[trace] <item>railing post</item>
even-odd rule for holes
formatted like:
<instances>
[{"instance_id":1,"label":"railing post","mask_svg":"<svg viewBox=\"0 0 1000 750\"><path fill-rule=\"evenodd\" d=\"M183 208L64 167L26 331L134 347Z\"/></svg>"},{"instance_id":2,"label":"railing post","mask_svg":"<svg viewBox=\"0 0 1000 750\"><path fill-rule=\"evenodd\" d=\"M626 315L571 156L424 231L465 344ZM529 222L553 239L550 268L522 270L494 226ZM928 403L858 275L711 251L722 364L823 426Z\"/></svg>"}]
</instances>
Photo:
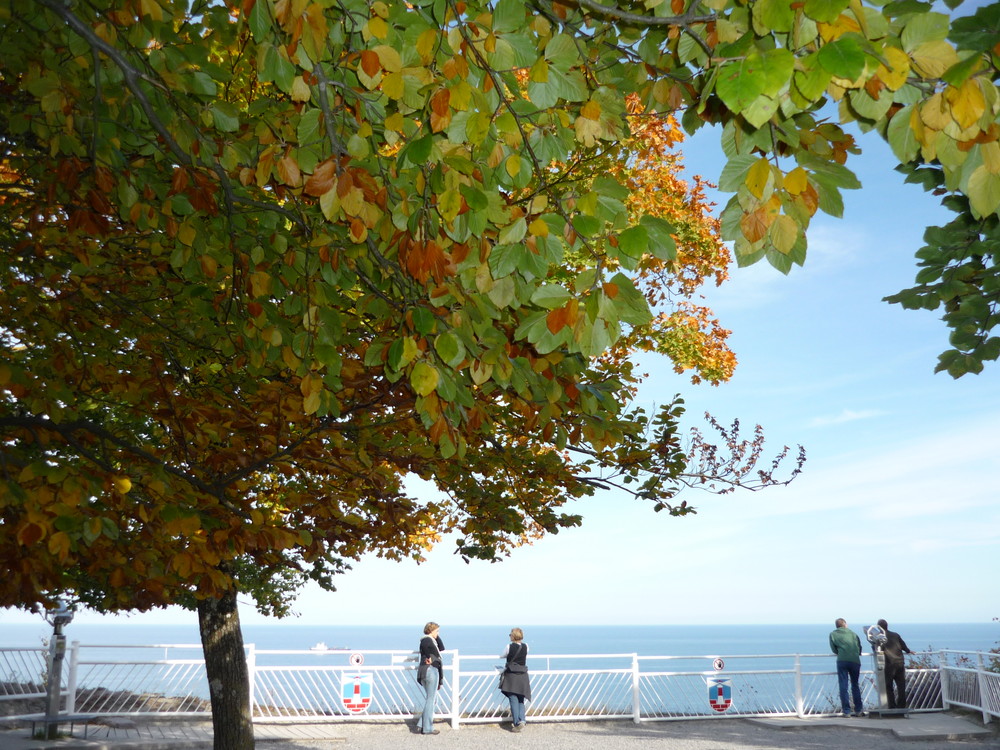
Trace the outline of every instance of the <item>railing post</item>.
<instances>
[{"instance_id":1,"label":"railing post","mask_svg":"<svg viewBox=\"0 0 1000 750\"><path fill-rule=\"evenodd\" d=\"M948 677L946 655L944 651L938 651L938 665L939 681L941 693L942 706L943 710L948 710L949 706L948 683Z\"/></svg>"},{"instance_id":2,"label":"railing post","mask_svg":"<svg viewBox=\"0 0 1000 750\"><path fill-rule=\"evenodd\" d=\"M451 719L451 726L453 730L459 729L461 713L460 668L460 656L459 651L454 650L451 668L452 672Z\"/></svg>"},{"instance_id":3,"label":"railing post","mask_svg":"<svg viewBox=\"0 0 1000 750\"><path fill-rule=\"evenodd\" d=\"M246 657L249 688L249 706L252 722L255 712L255 696L256 674L256 651L255 644L251 643L246 645Z\"/></svg>"},{"instance_id":4,"label":"railing post","mask_svg":"<svg viewBox=\"0 0 1000 750\"><path fill-rule=\"evenodd\" d=\"M72 641L70 649L69 670L67 686L66 709L66 713L75 713L76 709L75 705L78 669L80 641Z\"/></svg>"},{"instance_id":5,"label":"railing post","mask_svg":"<svg viewBox=\"0 0 1000 750\"><path fill-rule=\"evenodd\" d=\"M641 723L641 697L640 682L639 659L637 654L632 654L632 706L633 722L637 724Z\"/></svg>"},{"instance_id":6,"label":"railing post","mask_svg":"<svg viewBox=\"0 0 1000 750\"><path fill-rule=\"evenodd\" d=\"M795 695L796 715L800 718L804 718L804 702L802 684L801 658L799 654L795 654L795 658L794 662L795 668L795 678L794 682L795 688Z\"/></svg>"},{"instance_id":7,"label":"railing post","mask_svg":"<svg viewBox=\"0 0 1000 750\"><path fill-rule=\"evenodd\" d=\"M980 706L982 713L984 725L990 723L991 719L991 715L988 710L988 700L985 670L985 666L982 651L977 654L978 659L977 674L977 680Z\"/></svg>"}]
</instances>

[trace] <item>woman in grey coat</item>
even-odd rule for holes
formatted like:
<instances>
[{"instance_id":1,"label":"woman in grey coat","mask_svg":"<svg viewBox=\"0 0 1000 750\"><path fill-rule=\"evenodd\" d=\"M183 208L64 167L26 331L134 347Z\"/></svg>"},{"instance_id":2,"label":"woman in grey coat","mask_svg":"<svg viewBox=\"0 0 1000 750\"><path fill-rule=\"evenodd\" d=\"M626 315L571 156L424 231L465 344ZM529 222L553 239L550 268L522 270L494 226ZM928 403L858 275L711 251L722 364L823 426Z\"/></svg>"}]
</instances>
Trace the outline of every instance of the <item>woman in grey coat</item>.
<instances>
[{"instance_id":1,"label":"woman in grey coat","mask_svg":"<svg viewBox=\"0 0 1000 750\"><path fill-rule=\"evenodd\" d=\"M526 662L528 647L523 641L523 631L519 628L513 628L510 633L510 641L501 657L506 659L505 669L501 675L499 687L504 696L508 698L510 704L512 725L512 731L520 732L525 724L525 701L531 700L530 682Z\"/></svg>"}]
</instances>

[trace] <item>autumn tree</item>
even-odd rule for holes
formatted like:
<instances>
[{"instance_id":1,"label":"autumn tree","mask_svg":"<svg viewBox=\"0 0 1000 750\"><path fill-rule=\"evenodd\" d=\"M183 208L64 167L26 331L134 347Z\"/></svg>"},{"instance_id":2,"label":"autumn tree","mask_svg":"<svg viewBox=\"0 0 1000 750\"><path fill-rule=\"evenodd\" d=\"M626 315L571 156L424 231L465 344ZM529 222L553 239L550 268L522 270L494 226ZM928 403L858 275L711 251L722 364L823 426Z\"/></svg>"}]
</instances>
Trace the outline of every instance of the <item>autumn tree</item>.
<instances>
[{"instance_id":1,"label":"autumn tree","mask_svg":"<svg viewBox=\"0 0 1000 750\"><path fill-rule=\"evenodd\" d=\"M596 2L247 0L238 4L160 0L3 2L0 161L2 327L0 331L1 558L9 573L0 587L0 604L32 607L65 590L104 612L182 603L199 610L219 748L251 745L234 592L244 589L275 610L304 576L324 580L361 554L411 555L451 531L465 555L491 559L530 536L580 522L564 504L601 486L618 486L672 513L688 510L673 498L683 482L744 481L760 444L721 431L734 459L681 445L677 402L652 416L628 406L639 377L627 356L634 349L656 350L709 381L726 377L731 366L722 331L696 301L696 283L726 272L709 224L699 220L700 194L671 182L657 138L671 138L671 113L690 131L706 122L722 124L727 165L718 182L735 196L722 212L720 230L741 265L765 258L784 272L805 259L806 230L814 212L841 213L840 190L858 187L846 160L860 150L843 121L884 136L917 180L948 195L961 220L929 233L921 288L900 302L946 306L959 335L948 369L956 376L995 356L995 260L989 241L998 203L996 58L987 31L996 27L993 9L956 23L924 4L783 0L647 3L642 13ZM410 473L437 483L441 499L414 499L401 482Z\"/></svg>"}]
</instances>

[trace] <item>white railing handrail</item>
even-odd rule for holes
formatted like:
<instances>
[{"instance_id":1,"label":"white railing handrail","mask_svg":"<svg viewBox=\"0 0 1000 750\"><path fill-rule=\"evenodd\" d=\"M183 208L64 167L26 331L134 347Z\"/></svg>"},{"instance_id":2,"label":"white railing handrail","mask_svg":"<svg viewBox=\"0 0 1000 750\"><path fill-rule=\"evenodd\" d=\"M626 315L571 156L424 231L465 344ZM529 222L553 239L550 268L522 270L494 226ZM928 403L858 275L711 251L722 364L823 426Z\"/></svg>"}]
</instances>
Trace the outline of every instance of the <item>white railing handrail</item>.
<instances>
[{"instance_id":1,"label":"white railing handrail","mask_svg":"<svg viewBox=\"0 0 1000 750\"><path fill-rule=\"evenodd\" d=\"M636 721L698 718L722 715L804 716L839 712L832 654L745 654L645 655L620 653L612 654L528 654L535 700L528 713L537 720L582 720L627 716ZM370 718L404 718L410 716L424 693L414 681L413 649L291 649L263 650L247 643L247 662L251 677L251 703L259 718L293 721L350 718L345 690L350 680L368 679L381 713ZM181 715L202 714L209 709L203 659L143 659L133 654L140 649L201 649L198 644L88 645L72 642L59 691L66 696L66 710L115 714ZM908 668L917 711L959 706L983 712L984 722L1000 717L1000 673L992 671L1000 655L989 652L948 649L916 653L935 657L928 669ZM464 722L499 721L506 711L497 689L497 672L503 657L491 654L465 654L453 648L445 651L445 685L438 697L437 716L450 719L455 727ZM0 647L0 671L18 675L0 701L35 698L43 676L45 648ZM708 709L709 693L718 683L722 678L731 692L732 707ZM259 664L261 656L314 657L310 663ZM86 652L99 649L130 650L127 660L103 659ZM872 670L864 670L867 700L877 699ZM723 669L669 668L703 660ZM803 670L803 662L823 658L825 669ZM774 660L788 660L787 669ZM18 655L31 652L30 660Z\"/></svg>"}]
</instances>

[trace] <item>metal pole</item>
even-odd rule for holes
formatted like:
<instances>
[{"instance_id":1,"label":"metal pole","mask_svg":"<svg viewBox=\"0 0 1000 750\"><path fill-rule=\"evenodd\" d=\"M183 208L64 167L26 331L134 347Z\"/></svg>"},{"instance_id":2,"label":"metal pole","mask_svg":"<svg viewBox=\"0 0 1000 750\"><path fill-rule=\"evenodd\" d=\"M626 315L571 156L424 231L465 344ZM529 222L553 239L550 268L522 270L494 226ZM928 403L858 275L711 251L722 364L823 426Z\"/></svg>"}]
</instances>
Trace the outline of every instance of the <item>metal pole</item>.
<instances>
[{"instance_id":1,"label":"metal pole","mask_svg":"<svg viewBox=\"0 0 1000 750\"><path fill-rule=\"evenodd\" d=\"M54 627L53 640L50 647L50 661L47 690L46 731L46 739L52 740L58 738L58 723L57 719L59 714L62 673L66 644L66 639L62 632L62 625L58 621Z\"/></svg>"},{"instance_id":2,"label":"metal pole","mask_svg":"<svg viewBox=\"0 0 1000 750\"><path fill-rule=\"evenodd\" d=\"M989 724L991 720L991 716L988 710L988 690L986 682L985 665L982 651L977 654L978 659L977 672L977 680L979 696L979 700L984 724Z\"/></svg>"},{"instance_id":3,"label":"metal pole","mask_svg":"<svg viewBox=\"0 0 1000 750\"><path fill-rule=\"evenodd\" d=\"M73 641L70 645L70 653L66 703L66 712L69 714L75 713L76 709L75 705L79 655L80 645L80 641Z\"/></svg>"},{"instance_id":4,"label":"metal pole","mask_svg":"<svg viewBox=\"0 0 1000 750\"><path fill-rule=\"evenodd\" d=\"M804 718L804 704L802 684L801 656L796 653L794 662L795 674L795 691L796 713L799 718Z\"/></svg>"},{"instance_id":5,"label":"metal pole","mask_svg":"<svg viewBox=\"0 0 1000 750\"><path fill-rule=\"evenodd\" d=\"M633 722L637 724L641 723L641 702L640 683L639 662L637 654L632 654L632 700Z\"/></svg>"},{"instance_id":6,"label":"metal pole","mask_svg":"<svg viewBox=\"0 0 1000 750\"><path fill-rule=\"evenodd\" d=\"M451 726L453 730L459 729L461 713L460 678L460 655L457 650L453 652L453 657L451 666L452 672L451 718Z\"/></svg>"}]
</instances>

